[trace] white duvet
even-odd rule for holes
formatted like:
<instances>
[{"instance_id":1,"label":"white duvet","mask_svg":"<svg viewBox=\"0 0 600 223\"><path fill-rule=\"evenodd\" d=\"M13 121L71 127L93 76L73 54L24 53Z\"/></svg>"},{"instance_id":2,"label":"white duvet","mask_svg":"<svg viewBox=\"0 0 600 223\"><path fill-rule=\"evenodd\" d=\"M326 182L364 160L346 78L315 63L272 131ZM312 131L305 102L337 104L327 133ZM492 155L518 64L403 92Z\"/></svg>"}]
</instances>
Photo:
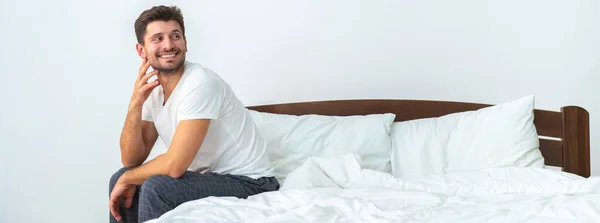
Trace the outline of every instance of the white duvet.
<instances>
[{"instance_id":1,"label":"white duvet","mask_svg":"<svg viewBox=\"0 0 600 223\"><path fill-rule=\"evenodd\" d=\"M475 172L424 177L407 180L396 179L390 174L361 168L360 159L351 153L343 156L330 158L310 158L304 164L289 175L279 191L264 193L244 199L228 197L213 197L187 202L157 219L149 221L154 223L165 222L326 222L545 222L600 222L600 178L591 177L587 179L572 174L539 168L503 168L483 170Z\"/></svg>"}]
</instances>

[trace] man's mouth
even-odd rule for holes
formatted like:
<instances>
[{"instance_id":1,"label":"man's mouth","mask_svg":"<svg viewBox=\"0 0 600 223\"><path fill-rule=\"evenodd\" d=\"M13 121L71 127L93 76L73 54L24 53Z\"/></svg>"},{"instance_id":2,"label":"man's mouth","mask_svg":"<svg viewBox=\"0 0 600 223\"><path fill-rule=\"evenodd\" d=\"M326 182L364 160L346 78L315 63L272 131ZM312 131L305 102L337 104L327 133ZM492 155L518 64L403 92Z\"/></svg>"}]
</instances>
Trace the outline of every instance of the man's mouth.
<instances>
[{"instance_id":1,"label":"man's mouth","mask_svg":"<svg viewBox=\"0 0 600 223\"><path fill-rule=\"evenodd\" d=\"M168 53L170 54L165 54L159 55L160 58L167 59L171 58L177 55L179 53Z\"/></svg>"}]
</instances>

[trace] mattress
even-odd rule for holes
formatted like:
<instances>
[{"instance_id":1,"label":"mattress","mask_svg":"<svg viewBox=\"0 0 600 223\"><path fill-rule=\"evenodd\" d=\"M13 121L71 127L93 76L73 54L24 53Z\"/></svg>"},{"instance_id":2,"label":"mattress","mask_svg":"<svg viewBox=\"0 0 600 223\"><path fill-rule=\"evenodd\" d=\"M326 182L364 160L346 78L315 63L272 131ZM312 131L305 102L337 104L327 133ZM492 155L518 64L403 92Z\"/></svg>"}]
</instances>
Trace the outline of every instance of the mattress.
<instances>
[{"instance_id":1,"label":"mattress","mask_svg":"<svg viewBox=\"0 0 600 223\"><path fill-rule=\"evenodd\" d=\"M360 158L354 154L346 154L341 156L325 158L310 158L300 167L288 175L280 190L256 195L245 199L239 199L232 197L211 197L187 202L158 218L147 222L155 223L172 222L323 222L532 222L600 222L600 177L585 178L572 174L549 169L511 167L488 169L478 171L430 176L411 179L398 179L387 173L362 168Z\"/></svg>"}]
</instances>

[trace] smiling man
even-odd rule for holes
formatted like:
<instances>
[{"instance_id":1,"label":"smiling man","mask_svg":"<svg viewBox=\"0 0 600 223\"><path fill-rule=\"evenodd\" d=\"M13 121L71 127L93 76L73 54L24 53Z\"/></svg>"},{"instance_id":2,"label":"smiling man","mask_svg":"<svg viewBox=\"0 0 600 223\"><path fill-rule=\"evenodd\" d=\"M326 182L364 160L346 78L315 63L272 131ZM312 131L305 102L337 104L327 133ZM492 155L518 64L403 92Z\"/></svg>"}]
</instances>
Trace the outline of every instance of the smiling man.
<instances>
[{"instance_id":1,"label":"smiling man","mask_svg":"<svg viewBox=\"0 0 600 223\"><path fill-rule=\"evenodd\" d=\"M115 173L110 180L110 196L109 200L110 222L142 222L157 218L166 212L185 202L210 196L231 196L242 198L264 192L278 190L280 185L272 175L272 168L267 153L265 140L261 138L249 112L236 96L228 84L214 72L198 64L186 61L187 46L183 16L177 7L156 6L141 13L134 26L137 39L136 50L142 60L120 140L121 158L124 167ZM164 143L167 149L154 159L146 160L159 136ZM156 80L148 81L152 76L156 76ZM148 72L149 67L153 68L153 72Z\"/></svg>"}]
</instances>

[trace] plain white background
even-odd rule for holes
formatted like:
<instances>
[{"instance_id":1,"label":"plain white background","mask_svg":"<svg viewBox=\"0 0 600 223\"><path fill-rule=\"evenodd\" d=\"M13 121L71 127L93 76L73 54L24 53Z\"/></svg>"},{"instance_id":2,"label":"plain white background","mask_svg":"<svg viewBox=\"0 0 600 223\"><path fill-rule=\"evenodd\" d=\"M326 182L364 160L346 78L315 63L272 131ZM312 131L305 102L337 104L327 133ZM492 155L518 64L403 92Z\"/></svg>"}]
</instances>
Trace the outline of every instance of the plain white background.
<instances>
[{"instance_id":1,"label":"plain white background","mask_svg":"<svg viewBox=\"0 0 600 223\"><path fill-rule=\"evenodd\" d=\"M532 0L484 1L479 0L371 1L325 1L321 0L287 1L177 1L185 16L189 50L188 59L215 70L229 83L246 105L314 100L364 98L422 99L499 103L532 94L537 96L536 108L557 110L564 105L580 105L590 112L591 124L593 176L600 174L600 135L597 130L600 125L600 105L598 101L600 34L599 2L595 1ZM40 1L4 1L0 2L0 93L1 97L0 118L0 222L107 222L108 179L120 166L118 140L140 60L135 53L133 23L141 11L155 4L173 4L169 1Z\"/></svg>"}]
</instances>

